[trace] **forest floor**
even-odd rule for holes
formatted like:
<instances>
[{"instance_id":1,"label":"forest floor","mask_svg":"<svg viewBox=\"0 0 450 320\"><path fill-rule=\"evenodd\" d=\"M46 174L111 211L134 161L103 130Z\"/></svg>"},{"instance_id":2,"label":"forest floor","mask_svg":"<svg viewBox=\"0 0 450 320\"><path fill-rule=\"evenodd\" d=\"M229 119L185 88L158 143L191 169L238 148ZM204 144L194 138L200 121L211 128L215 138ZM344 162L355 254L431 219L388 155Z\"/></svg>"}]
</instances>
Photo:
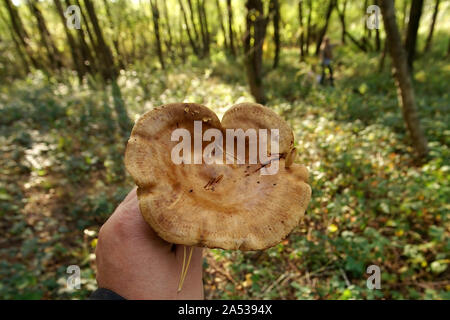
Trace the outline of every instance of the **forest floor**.
<instances>
[{"instance_id":1,"label":"forest floor","mask_svg":"<svg viewBox=\"0 0 450 320\"><path fill-rule=\"evenodd\" d=\"M335 87L316 85L313 61L299 62L296 50L284 50L279 68L267 72L265 76L268 104L291 124L295 134L298 152L297 161L309 167L313 196L304 220L287 239L275 247L261 252L239 252L219 250L205 250L205 294L207 298L276 299L450 299L450 228L448 219L450 188L448 184L450 173L449 61L433 55L416 61L414 83L421 121L429 140L430 158L424 165L416 165L397 101L395 87L387 64L382 73L378 72L379 54L351 54L341 47L337 54ZM128 133L120 133L114 104L125 104L131 121L150 108L166 103L183 101L201 103L215 110L219 116L232 104L252 100L247 88L240 61L229 62L223 54L217 53L208 61L189 60L185 66L174 66L164 72L143 63L121 73L119 80L120 95L109 87L96 86L94 78L80 85L72 74L61 75L64 81L47 78L41 73L0 86L0 283L0 299L84 299L95 289L95 248L98 229L134 184L123 167L123 154ZM82 288L74 291L66 288L66 270L69 265L80 265L82 272ZM366 285L366 267L377 264L381 269L381 290L369 290Z\"/></svg>"}]
</instances>

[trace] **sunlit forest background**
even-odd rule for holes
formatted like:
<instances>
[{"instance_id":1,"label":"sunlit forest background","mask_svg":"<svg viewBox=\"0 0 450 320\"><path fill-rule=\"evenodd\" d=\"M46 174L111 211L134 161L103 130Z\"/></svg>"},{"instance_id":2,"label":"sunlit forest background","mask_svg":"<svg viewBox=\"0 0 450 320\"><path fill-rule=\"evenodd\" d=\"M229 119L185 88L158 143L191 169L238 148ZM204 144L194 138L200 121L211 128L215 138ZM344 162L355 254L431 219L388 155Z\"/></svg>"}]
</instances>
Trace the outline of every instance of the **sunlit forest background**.
<instances>
[{"instance_id":1,"label":"sunlit forest background","mask_svg":"<svg viewBox=\"0 0 450 320\"><path fill-rule=\"evenodd\" d=\"M290 123L296 136L297 161L308 166L313 195L304 221L278 246L259 252L205 250L204 270L205 298L218 299L450 299L450 233L449 214L450 138L449 95L450 71L450 2L442 0L402 0L394 1L288 0L0 0L0 299L86 299L95 288L95 248L99 229L134 184L123 166L124 149L134 121L148 109L170 102L197 102L212 108L220 117L229 106L243 101L257 101L276 111ZM325 36L335 45L333 52L334 85L317 83L321 73L320 47ZM79 291L66 288L67 266L80 265L82 281ZM369 290L366 285L368 265L381 267L381 290ZM379 29L367 28L368 5L380 5Z\"/></svg>"}]
</instances>

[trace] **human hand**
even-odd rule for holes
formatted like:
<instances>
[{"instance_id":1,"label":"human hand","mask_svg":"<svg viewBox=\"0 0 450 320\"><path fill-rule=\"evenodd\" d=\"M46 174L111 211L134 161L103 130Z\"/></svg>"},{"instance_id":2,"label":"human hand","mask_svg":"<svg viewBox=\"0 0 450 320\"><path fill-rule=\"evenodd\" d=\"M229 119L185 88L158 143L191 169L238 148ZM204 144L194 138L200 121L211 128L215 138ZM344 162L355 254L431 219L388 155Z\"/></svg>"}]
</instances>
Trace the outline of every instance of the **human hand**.
<instances>
[{"instance_id":1,"label":"human hand","mask_svg":"<svg viewBox=\"0 0 450 320\"><path fill-rule=\"evenodd\" d=\"M109 289L127 299L203 299L202 262L202 248L194 248L189 268L181 291L177 292L183 261L183 246L169 243L160 238L144 220L141 214L135 188L128 195L106 222L100 229L96 251L97 281L99 287Z\"/></svg>"}]
</instances>

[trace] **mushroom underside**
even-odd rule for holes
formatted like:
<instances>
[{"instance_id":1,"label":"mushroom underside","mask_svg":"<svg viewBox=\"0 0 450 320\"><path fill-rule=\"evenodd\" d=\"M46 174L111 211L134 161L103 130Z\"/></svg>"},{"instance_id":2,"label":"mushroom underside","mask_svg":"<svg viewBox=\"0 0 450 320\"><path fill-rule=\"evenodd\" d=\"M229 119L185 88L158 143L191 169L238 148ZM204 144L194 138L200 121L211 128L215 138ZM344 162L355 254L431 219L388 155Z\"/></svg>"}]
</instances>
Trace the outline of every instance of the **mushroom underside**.
<instances>
[{"instance_id":1,"label":"mushroom underside","mask_svg":"<svg viewBox=\"0 0 450 320\"><path fill-rule=\"evenodd\" d=\"M262 164L204 164L174 164L171 158L171 150L179 142L171 140L171 133L178 128L184 128L194 134L193 120L202 121L204 131L210 128L217 128L223 132L224 128L213 112L204 106L189 104L176 104L162 107L147 113L136 123L128 143L125 160L126 166L138 186L138 197L142 214L147 223L165 240L172 243L213 248L249 250L261 250L277 244L291 232L299 222L305 211L311 195L311 190L308 184L308 172L304 166L295 163L285 168L285 156L291 152L293 145L292 131L288 132L276 114L264 107L252 104L250 108L254 112L260 112L258 108L263 108L264 119L257 119L259 128L265 123L270 126L271 112L275 115L273 123L280 127L280 155L272 160L269 166L278 166L278 173L271 175L261 175ZM233 118L242 125L245 118L242 114L249 110L242 106L229 109L234 111L232 117L225 114L223 120L230 128ZM202 142L202 151L211 142ZM251 119L245 126L251 127Z\"/></svg>"}]
</instances>

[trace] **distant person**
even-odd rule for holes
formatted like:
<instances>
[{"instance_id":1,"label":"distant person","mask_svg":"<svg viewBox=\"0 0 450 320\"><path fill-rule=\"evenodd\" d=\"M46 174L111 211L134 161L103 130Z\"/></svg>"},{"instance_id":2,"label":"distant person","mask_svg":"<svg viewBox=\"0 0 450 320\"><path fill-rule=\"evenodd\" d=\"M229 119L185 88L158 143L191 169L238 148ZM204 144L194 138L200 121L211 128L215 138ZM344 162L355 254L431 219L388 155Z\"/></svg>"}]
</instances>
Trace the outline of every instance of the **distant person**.
<instances>
[{"instance_id":1,"label":"distant person","mask_svg":"<svg viewBox=\"0 0 450 320\"><path fill-rule=\"evenodd\" d=\"M320 84L324 85L325 81L325 69L327 68L329 72L329 79L330 83L332 86L334 85L333 72L331 64L332 62L333 56L333 52L332 52L334 45L330 44L330 39L326 36L325 36L321 45L320 50L320 56L322 68L322 73L320 79Z\"/></svg>"}]
</instances>

